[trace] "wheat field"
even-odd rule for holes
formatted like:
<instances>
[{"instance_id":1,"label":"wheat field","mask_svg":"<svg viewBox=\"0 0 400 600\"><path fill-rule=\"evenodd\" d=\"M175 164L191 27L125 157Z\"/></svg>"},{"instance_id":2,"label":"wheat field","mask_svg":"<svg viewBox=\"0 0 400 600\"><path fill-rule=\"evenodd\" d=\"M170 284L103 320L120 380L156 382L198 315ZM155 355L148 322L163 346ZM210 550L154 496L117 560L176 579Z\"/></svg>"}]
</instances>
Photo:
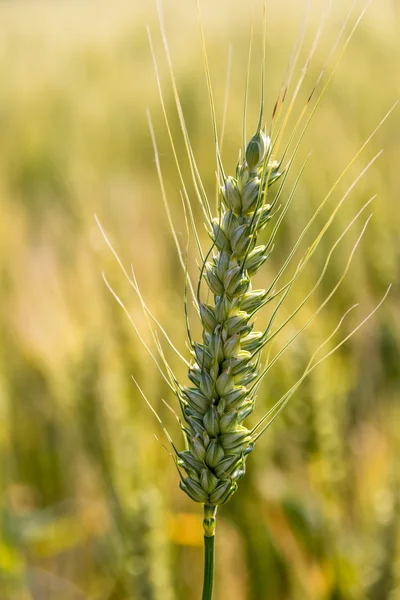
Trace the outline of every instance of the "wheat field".
<instances>
[{"instance_id":1,"label":"wheat field","mask_svg":"<svg viewBox=\"0 0 400 600\"><path fill-rule=\"evenodd\" d=\"M176 437L180 426L161 400L174 400L123 311L103 283L103 270L148 343L152 344L142 309L96 225L96 213L125 266L133 265L145 299L181 352L186 352L183 307L184 280L162 201L146 111L150 109L171 210L179 241L187 239L179 181L162 114L146 27L150 27L168 114L190 194L193 190L154 3L20 0L0 4L0 516L0 600L193 600L199 597L203 566L201 509L182 494L173 461L163 447L162 431L132 382L133 374ZM221 511L218 526L215 600L400 600L400 369L399 206L400 108L396 108L331 195L331 209L377 152L385 150L354 188L284 308L281 321L316 282L329 248L368 198L378 195L371 205L372 218L349 271L335 297L266 378L257 403L264 413L300 376L313 350L328 336L349 306L360 304L345 326L346 333L377 305L391 282L393 286L383 305L364 327L308 378L249 458L246 476L234 497ZM400 8L396 0L374 0L357 29L302 142L298 165L311 151L310 160L267 267L257 275L261 287L272 279L302 228L346 166L400 95ZM248 128L255 128L258 116L262 1L247 9L240 0L203 1L202 12L219 127L227 106L222 157L228 173L234 172L241 140L243 105L251 14L254 9L254 49L249 89ZM180 96L194 153L208 195L215 197L215 153L195 2L165 0L165 22ZM267 0L266 119L270 116L306 4L296 0ZM335 251L325 281L277 344L277 350L313 313L340 276L360 228ZM334 3L298 101L304 102L339 32L351 3L341 0ZM297 77L315 34L324 7L315 1L311 6ZM199 206L193 205L203 242L208 240ZM186 371L171 353L170 362L183 381ZM190 255L189 272L197 273L194 255ZM229 93L226 97L228 63L230 62ZM327 213L318 217L316 227L325 221Z\"/></svg>"}]
</instances>

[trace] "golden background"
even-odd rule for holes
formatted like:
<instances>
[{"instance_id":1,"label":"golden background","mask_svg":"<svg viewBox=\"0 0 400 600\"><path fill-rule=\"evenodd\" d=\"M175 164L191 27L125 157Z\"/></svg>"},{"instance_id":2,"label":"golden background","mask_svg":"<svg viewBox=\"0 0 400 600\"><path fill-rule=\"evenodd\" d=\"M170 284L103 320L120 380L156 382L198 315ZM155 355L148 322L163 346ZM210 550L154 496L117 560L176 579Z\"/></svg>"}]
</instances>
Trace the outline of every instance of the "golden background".
<instances>
[{"instance_id":1,"label":"golden background","mask_svg":"<svg viewBox=\"0 0 400 600\"><path fill-rule=\"evenodd\" d=\"M203 568L201 510L180 491L174 463L154 437L163 433L130 379L133 374L179 441L177 422L161 401L175 402L126 317L102 281L104 271L148 343L152 341L140 305L102 237L94 219L95 212L127 268L132 263L146 301L182 352L186 353L183 311L184 279L163 207L146 112L151 111L165 183L179 240L184 244L186 237L178 177L161 110L146 28L150 26L167 108L189 190L193 192L154 2L41 1L0 3L0 600L190 600L199 598ZM257 415L261 416L299 377L314 349L329 335L349 306L360 303L343 328L346 335L380 300L390 282L394 284L383 306L358 333L309 377L248 459L248 471L231 503L219 510L215 600L396 600L400 599L400 423L399 208L400 112L396 108L343 179L316 223L321 227L354 179L381 149L385 150L350 194L306 272L288 298L280 322L316 282L330 247L366 200L377 193L370 212L374 214L351 267L336 296L272 370L259 395ZM331 186L400 95L400 8L396 0L375 0L358 27L307 132L294 171L311 150L311 157L292 207L280 231L272 257L259 277L260 286L271 280L306 223ZM262 3L204 0L202 10L218 123L222 122L229 56L232 66L222 155L226 171L233 175L240 145L250 22L253 11L255 32L249 96L248 133L255 129L258 112L262 25ZM215 190L215 153L195 1L165 0L165 21L178 88L194 153L210 198ZM267 0L266 120L267 125L304 11L306 2ZM362 218L335 253L323 283L276 345L278 350L322 302L340 276L363 223ZM351 3L335 1L297 103L298 114L339 32ZM322 3L312 2L303 50L295 73L298 78L321 17ZM185 369L168 353L181 382L185 383ZM201 222L201 210L193 203L204 245L208 239ZM194 278L198 274L193 247L188 265ZM349 21L349 32L363 6L360 2Z\"/></svg>"}]
</instances>

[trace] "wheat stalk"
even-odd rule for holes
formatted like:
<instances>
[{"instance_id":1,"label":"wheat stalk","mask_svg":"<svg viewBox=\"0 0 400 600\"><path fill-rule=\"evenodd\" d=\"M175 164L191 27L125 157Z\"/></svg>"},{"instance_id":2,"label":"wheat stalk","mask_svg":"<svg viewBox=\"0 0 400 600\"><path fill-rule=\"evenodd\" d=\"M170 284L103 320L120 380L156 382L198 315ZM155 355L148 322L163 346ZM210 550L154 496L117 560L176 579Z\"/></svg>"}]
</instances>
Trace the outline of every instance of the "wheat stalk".
<instances>
[{"instance_id":1,"label":"wheat stalk","mask_svg":"<svg viewBox=\"0 0 400 600\"><path fill-rule=\"evenodd\" d=\"M269 136L263 123L263 97L256 131L249 141L237 166L235 176L226 176L222 165L208 65L202 29L201 33L214 132L218 177L217 214L214 218L193 156L173 72L160 6L160 23L178 113L191 169L192 180L212 242L205 254L202 249L193 213L169 124L152 44L150 39L163 113L182 186L183 205L188 229L192 228L201 260L199 280L196 287L190 280L187 265L174 228L165 191L155 137L150 117L149 123L163 199L189 292L192 296L202 325L202 340L193 340L188 320L187 297L185 292L185 313L191 356L189 361L177 350L161 325L152 314L144 300L134 273L128 274L100 224L100 228L106 241L139 298L158 352L159 359L146 343L125 307L106 280L107 285L127 314L142 342L179 402L182 417L177 417L184 435L185 449L181 451L172 440L161 419L140 387L140 392L162 426L170 444L180 478L180 487L193 500L204 505L205 566L203 600L211 600L214 570L214 541L217 509L231 498L245 472L247 457L260 437L283 409L306 377L364 324L382 303L388 291L378 306L330 350L318 358L325 345L335 336L352 307L345 314L330 336L317 348L300 378L250 430L245 425L246 418L253 412L258 390L263 378L287 349L308 326L332 297L346 276L355 252L369 221L368 217L350 254L341 277L315 312L277 354L262 367L262 351L297 314L321 283L335 249L374 198L369 199L351 221L332 246L316 284L283 323L273 331L274 322L287 296L305 268L350 192L381 153L373 158L350 185L286 283L280 284L307 232L344 176L393 109L389 111L340 175L306 226L268 289L252 289L252 279L270 256L280 226L291 204L306 163L302 166L282 210L276 210L283 195L288 175L307 127L364 12L358 17L345 42L339 58L307 119L306 112L329 61L337 47L352 13L351 8L329 56L291 133L285 148L280 148L293 106L322 33L325 15L286 111L283 107L299 54L304 32L302 27L274 108ZM175 376L167 360L159 336L159 332L188 368L189 385L182 385ZM275 299L276 303L265 331L254 331L254 320L259 310ZM258 244L258 236L272 222L273 226L267 244ZM284 160L294 143L294 148L284 167ZM245 135L247 88L246 83L244 130ZM264 56L262 72L262 92L264 88Z\"/></svg>"}]
</instances>

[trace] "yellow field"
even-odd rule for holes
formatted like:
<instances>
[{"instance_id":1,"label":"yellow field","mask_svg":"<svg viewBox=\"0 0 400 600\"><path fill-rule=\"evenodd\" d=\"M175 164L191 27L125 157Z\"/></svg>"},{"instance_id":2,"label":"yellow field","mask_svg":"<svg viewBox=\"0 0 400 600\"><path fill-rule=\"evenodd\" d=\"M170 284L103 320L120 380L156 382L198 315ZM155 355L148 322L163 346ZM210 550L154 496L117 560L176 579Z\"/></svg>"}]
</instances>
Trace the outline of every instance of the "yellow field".
<instances>
[{"instance_id":1,"label":"yellow field","mask_svg":"<svg viewBox=\"0 0 400 600\"><path fill-rule=\"evenodd\" d=\"M146 301L180 350L187 354L183 308L184 279L162 201L146 112L151 111L165 184L179 241L186 244L186 230L180 195L181 186L164 123L146 30L150 26L167 108L190 195L193 191L154 3L63 0L59 2L19 1L0 4L0 600L198 600L203 570L201 508L180 492L174 462L153 436L163 442L162 431L132 382L133 374L182 446L177 421L161 401L175 402L127 318L104 284L102 271L123 300L148 345L153 342L139 302L102 237L94 219L96 213L127 269L133 266ZM215 600L400 600L400 429L399 202L400 112L398 107L368 144L333 193L301 248L299 259L354 180L381 149L385 150L352 190L306 271L287 299L278 321L282 322L316 283L330 248L368 198L378 195L336 250L322 284L272 348L276 353L315 311L339 279L368 214L374 214L338 293L270 372L259 394L257 416L261 416L301 375L313 351L331 333L347 309L357 303L335 340L347 335L379 302L390 283L394 284L383 306L353 338L312 373L258 445L236 495L219 513ZM272 257L259 277L260 285L269 284L306 223L338 177L400 95L400 8L394 0L375 0L356 31L305 135L293 173L297 173L308 153L312 153L294 202L280 230ZM222 124L229 54L232 62L222 154L226 172L234 174L240 144L251 10L238 0L204 1L202 11L218 120ZM215 152L195 2L165 0L165 21L177 83L193 149L206 190L213 202L215 191ZM295 0L268 0L266 115L268 124L306 3ZM335 2L288 127L292 127L342 27L350 2ZM247 126L250 136L258 118L262 1L254 3L255 31ZM300 74L322 13L322 3L313 2L296 77ZM166 353L181 382L185 382L185 369L165 346ZM194 201L194 212L205 247L209 239L201 223L201 209ZM193 239L188 268L195 279L198 273ZM321 90L344 45L345 35L323 77ZM349 20L348 33L362 8L361 2Z\"/></svg>"}]
</instances>

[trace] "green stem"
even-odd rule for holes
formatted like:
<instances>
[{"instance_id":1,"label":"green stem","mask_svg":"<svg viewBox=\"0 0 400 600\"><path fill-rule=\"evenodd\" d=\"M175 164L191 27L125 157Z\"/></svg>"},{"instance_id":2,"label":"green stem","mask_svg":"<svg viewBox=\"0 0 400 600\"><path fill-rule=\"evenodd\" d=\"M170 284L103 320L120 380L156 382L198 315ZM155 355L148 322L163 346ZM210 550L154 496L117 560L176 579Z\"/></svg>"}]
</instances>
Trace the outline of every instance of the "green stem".
<instances>
[{"instance_id":1,"label":"green stem","mask_svg":"<svg viewBox=\"0 0 400 600\"><path fill-rule=\"evenodd\" d=\"M204 558L205 556L204 565L204 579L202 600L212 600L214 575L214 559L215 537L216 516L217 508L216 506L205 504L204 507L204 517L203 521L204 535L204 551L205 549Z\"/></svg>"}]
</instances>

